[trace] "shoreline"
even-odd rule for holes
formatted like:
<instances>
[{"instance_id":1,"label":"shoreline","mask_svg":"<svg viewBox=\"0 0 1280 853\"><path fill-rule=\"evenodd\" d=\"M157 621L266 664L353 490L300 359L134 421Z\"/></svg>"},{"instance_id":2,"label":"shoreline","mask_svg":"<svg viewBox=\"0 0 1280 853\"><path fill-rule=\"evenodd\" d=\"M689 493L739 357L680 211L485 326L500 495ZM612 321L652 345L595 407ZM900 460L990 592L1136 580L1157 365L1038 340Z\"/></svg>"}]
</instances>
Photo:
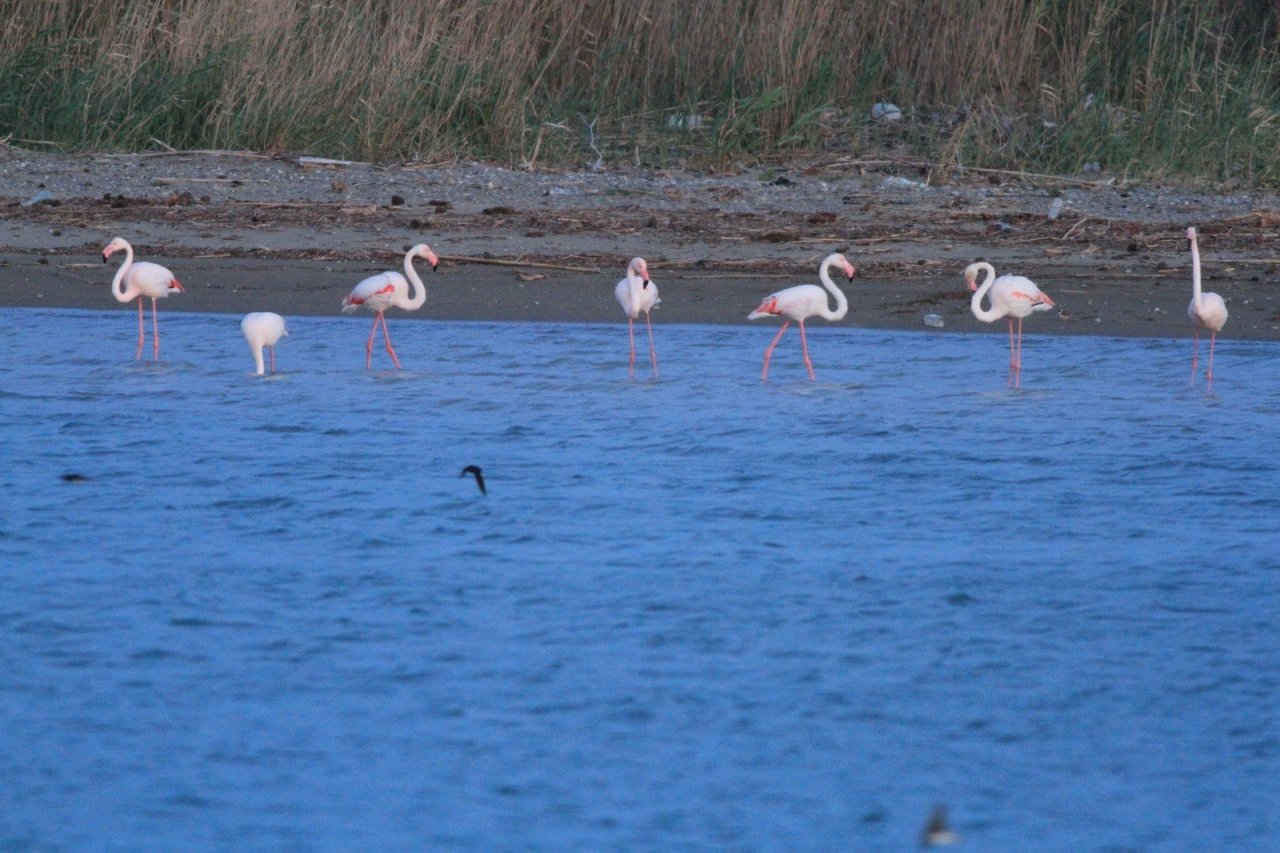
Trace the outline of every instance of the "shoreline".
<instances>
[{"instance_id":1,"label":"shoreline","mask_svg":"<svg viewBox=\"0 0 1280 853\"><path fill-rule=\"evenodd\" d=\"M1027 318L1026 333L1156 337L1189 336L1190 261L1182 231L1192 218L1200 231L1206 289L1222 293L1231 312L1224 339L1280 340L1280 196L1262 191L1227 193L1126 184L1111 177L1088 186L1046 187L1044 181L957 179L943 186L896 182L846 163L796 164L771 182L746 167L726 174L662 171L524 172L473 163L418 168L360 165L315 169L290 161L197 154L61 157L8 150L0 158L0 307L123 308L109 293L118 258L103 266L100 247L117 234L133 242L138 258L168 265L188 290L161 302L161 311L338 316L341 300L358 280L381 270L398 270L407 244L427 241L443 260L438 271L417 266L429 294L421 311L388 313L399 319L622 323L612 290L631 256L645 256L662 297L654 323L750 324L745 317L770 292L817 280L817 263L829 251L844 251L859 273L844 289L851 309L839 326L935 331L1003 331L1004 323L984 324L971 315L962 270L977 258L1036 281L1059 308ZM1045 212L1052 199L1064 199L1062 217L1050 221ZM932 330L922 320L927 313L943 315L945 327ZM50 194L45 202L23 206L35 191Z\"/></svg>"}]
</instances>

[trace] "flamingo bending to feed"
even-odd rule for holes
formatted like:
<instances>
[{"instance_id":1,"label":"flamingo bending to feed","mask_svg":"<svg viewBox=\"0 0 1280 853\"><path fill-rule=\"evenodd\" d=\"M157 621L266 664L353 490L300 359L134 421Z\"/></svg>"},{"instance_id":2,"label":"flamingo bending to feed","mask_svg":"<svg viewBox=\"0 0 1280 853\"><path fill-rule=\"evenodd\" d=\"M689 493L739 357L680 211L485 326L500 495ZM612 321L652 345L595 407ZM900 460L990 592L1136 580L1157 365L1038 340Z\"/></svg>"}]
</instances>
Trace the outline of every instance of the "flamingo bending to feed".
<instances>
[{"instance_id":1,"label":"flamingo bending to feed","mask_svg":"<svg viewBox=\"0 0 1280 853\"><path fill-rule=\"evenodd\" d=\"M1021 276L1006 275L996 278L993 266L985 261L968 265L964 273L969 290L973 292L971 300L971 310L975 317L984 322L993 322L1003 317L1008 317L1010 344L1010 366L1009 383L1011 387L1019 387L1022 363L1022 320L1034 312L1048 310L1056 304L1031 280ZM990 292L991 309L983 309L980 302ZM978 272L986 272L980 287L976 281ZM1014 332L1014 319L1018 321L1016 339Z\"/></svg>"},{"instance_id":2,"label":"flamingo bending to feed","mask_svg":"<svg viewBox=\"0 0 1280 853\"><path fill-rule=\"evenodd\" d=\"M1228 311L1221 296L1213 292L1201 292L1201 273L1196 230L1193 226L1186 230L1186 237L1189 242L1192 255L1192 274L1193 296L1187 312L1195 330L1195 338L1191 376L1191 381L1193 385L1198 367L1198 349L1201 329L1209 329L1211 336L1209 360L1206 376L1207 385L1211 387L1213 376L1213 357L1216 335L1224 326L1228 318Z\"/></svg>"},{"instance_id":3,"label":"flamingo bending to feed","mask_svg":"<svg viewBox=\"0 0 1280 853\"><path fill-rule=\"evenodd\" d=\"M140 359L145 335L142 299L151 298L153 323L153 357L158 361L159 353L158 325L156 315L156 299L167 297L170 293L181 292L185 290L170 270L158 264L142 261L134 263L132 246L122 238L116 237L103 249L103 263L107 263L110 256L117 251L125 251L125 261L118 270L112 282L112 292L116 300L124 304L137 297L138 304L139 336L135 359Z\"/></svg>"},{"instance_id":4,"label":"flamingo bending to feed","mask_svg":"<svg viewBox=\"0 0 1280 853\"><path fill-rule=\"evenodd\" d=\"M413 258L426 258L434 271L438 267L439 259L426 244L418 244L407 250L403 263L405 275L390 270L361 280L342 302L342 313L350 313L362 307L375 312L373 326L366 345L366 370L370 367L373 344L380 322L382 327L386 349L397 369L402 367L391 343L384 314L386 308L397 307L406 310L418 310L426 301L426 289L412 266ZM409 281L413 284L415 291L413 298L409 297Z\"/></svg>"},{"instance_id":5,"label":"flamingo bending to feed","mask_svg":"<svg viewBox=\"0 0 1280 853\"><path fill-rule=\"evenodd\" d=\"M651 309L661 302L656 285L650 280L645 259L641 257L635 257L629 263L625 277L615 285L615 296L627 317L630 343L630 354L629 373L633 372L636 356L634 337L634 321L642 311L645 315L648 332L653 375L657 377L658 371L650 315Z\"/></svg>"},{"instance_id":6,"label":"flamingo bending to feed","mask_svg":"<svg viewBox=\"0 0 1280 853\"><path fill-rule=\"evenodd\" d=\"M799 285L771 294L747 317L751 320L772 315L780 315L787 318L764 354L762 381L766 381L771 357L776 346L793 320L799 321L803 357L811 381L816 380L808 352L805 331L805 320L810 317L818 316L831 321L838 321L847 314L848 302L842 291L836 287L829 275L829 269L834 265L839 266L851 282L855 274L854 266L840 253L832 253L824 259L820 267L819 275L823 288L811 284ZM834 311L828 309L827 292L835 296L836 307Z\"/></svg>"},{"instance_id":7,"label":"flamingo bending to feed","mask_svg":"<svg viewBox=\"0 0 1280 853\"><path fill-rule=\"evenodd\" d=\"M274 346L281 338L288 335L284 318L274 312L253 312L244 317L241 324L242 331L249 345L255 361L257 375L264 375L264 366L263 347L267 349L270 355L271 374L276 372Z\"/></svg>"}]
</instances>

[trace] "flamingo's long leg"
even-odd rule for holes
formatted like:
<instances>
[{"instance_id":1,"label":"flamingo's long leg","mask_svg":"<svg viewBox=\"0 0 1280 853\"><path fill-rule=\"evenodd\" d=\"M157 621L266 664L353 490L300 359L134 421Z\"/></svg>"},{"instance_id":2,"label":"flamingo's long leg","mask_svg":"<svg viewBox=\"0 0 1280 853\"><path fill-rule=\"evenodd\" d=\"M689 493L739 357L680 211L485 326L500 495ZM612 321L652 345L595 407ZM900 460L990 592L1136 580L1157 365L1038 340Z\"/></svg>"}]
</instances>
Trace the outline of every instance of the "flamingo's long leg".
<instances>
[{"instance_id":1,"label":"flamingo's long leg","mask_svg":"<svg viewBox=\"0 0 1280 853\"><path fill-rule=\"evenodd\" d=\"M270 355L270 366L271 372L273 375L276 371L276 364L273 345L269 345L267 348Z\"/></svg>"},{"instance_id":2,"label":"flamingo's long leg","mask_svg":"<svg viewBox=\"0 0 1280 853\"><path fill-rule=\"evenodd\" d=\"M157 303L155 298L152 299L153 337L153 354L156 361L159 357L159 343L158 332L157 309Z\"/></svg>"},{"instance_id":3,"label":"flamingo's long leg","mask_svg":"<svg viewBox=\"0 0 1280 853\"><path fill-rule=\"evenodd\" d=\"M1016 359L1015 364L1015 387L1020 388L1022 361L1023 334L1022 323L1022 318L1018 318Z\"/></svg>"},{"instance_id":4,"label":"flamingo's long leg","mask_svg":"<svg viewBox=\"0 0 1280 853\"><path fill-rule=\"evenodd\" d=\"M1200 335L1198 326L1194 328L1193 359L1189 384L1194 385L1195 380L1198 367L1198 355L1199 339Z\"/></svg>"},{"instance_id":5,"label":"flamingo's long leg","mask_svg":"<svg viewBox=\"0 0 1280 853\"><path fill-rule=\"evenodd\" d=\"M646 324L648 332L651 360L654 376L658 376L658 368L656 358L656 354L650 317L649 313L646 311Z\"/></svg>"},{"instance_id":6,"label":"flamingo's long leg","mask_svg":"<svg viewBox=\"0 0 1280 853\"><path fill-rule=\"evenodd\" d=\"M1213 376L1213 361L1214 349L1216 341L1216 331L1211 330L1211 340L1209 357L1206 377L1207 383L1206 388L1211 387Z\"/></svg>"},{"instance_id":7,"label":"flamingo's long leg","mask_svg":"<svg viewBox=\"0 0 1280 853\"><path fill-rule=\"evenodd\" d=\"M370 334L366 344L366 369L368 370L371 366L371 356L373 344L379 324L379 318L383 315L379 312L375 314Z\"/></svg>"},{"instance_id":8,"label":"flamingo's long leg","mask_svg":"<svg viewBox=\"0 0 1280 853\"><path fill-rule=\"evenodd\" d=\"M771 357L776 346L789 326L790 320L785 321L777 334L765 351L762 378L762 382L767 380L767 376Z\"/></svg>"},{"instance_id":9,"label":"flamingo's long leg","mask_svg":"<svg viewBox=\"0 0 1280 853\"><path fill-rule=\"evenodd\" d=\"M401 369L401 364L395 351L392 345L385 315L380 312L379 316L381 317L385 346L386 349L397 369Z\"/></svg>"},{"instance_id":10,"label":"flamingo's long leg","mask_svg":"<svg viewBox=\"0 0 1280 853\"><path fill-rule=\"evenodd\" d=\"M628 317L629 348L629 376L633 373L636 355L634 340L634 329L633 318Z\"/></svg>"},{"instance_id":11,"label":"flamingo's long leg","mask_svg":"<svg viewBox=\"0 0 1280 853\"><path fill-rule=\"evenodd\" d=\"M803 359L807 369L811 381L815 381L816 379L807 349L807 343L804 320L802 319L798 322L802 344L802 349Z\"/></svg>"},{"instance_id":12,"label":"flamingo's long leg","mask_svg":"<svg viewBox=\"0 0 1280 853\"><path fill-rule=\"evenodd\" d=\"M138 339L137 348L135 354L135 360L140 360L141 354L143 348L145 336L143 297L139 296L137 301L138 303Z\"/></svg>"}]
</instances>

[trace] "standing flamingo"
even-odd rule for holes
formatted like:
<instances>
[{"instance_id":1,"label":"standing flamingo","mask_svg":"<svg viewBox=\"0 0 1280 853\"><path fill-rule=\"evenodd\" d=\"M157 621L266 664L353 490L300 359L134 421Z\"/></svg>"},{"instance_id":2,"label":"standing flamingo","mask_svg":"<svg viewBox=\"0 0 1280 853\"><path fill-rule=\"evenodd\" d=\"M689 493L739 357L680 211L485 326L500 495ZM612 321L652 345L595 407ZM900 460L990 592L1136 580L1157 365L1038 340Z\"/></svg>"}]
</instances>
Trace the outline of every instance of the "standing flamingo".
<instances>
[{"instance_id":1,"label":"standing flamingo","mask_svg":"<svg viewBox=\"0 0 1280 853\"><path fill-rule=\"evenodd\" d=\"M132 246L123 238L117 237L111 240L102 253L104 265L113 253L123 250L126 254L124 262L118 270L112 282L112 292L118 302L125 303L137 297L138 303L139 337L134 360L140 359L144 341L143 297L150 298L152 303L153 329L153 358L158 360L159 352L158 324L156 314L156 299L165 297L174 292L185 292L172 272L165 267L154 263L142 261L134 263Z\"/></svg>"},{"instance_id":2,"label":"standing flamingo","mask_svg":"<svg viewBox=\"0 0 1280 853\"><path fill-rule=\"evenodd\" d=\"M264 366L263 347L267 349L270 355L270 365L273 375L276 371L274 347L281 337L289 335L283 318L274 312L254 312L246 315L242 320L241 329L249 345L255 361L257 375L264 375Z\"/></svg>"},{"instance_id":3,"label":"standing flamingo","mask_svg":"<svg viewBox=\"0 0 1280 853\"><path fill-rule=\"evenodd\" d=\"M650 280L645 259L641 257L635 257L629 263L625 277L615 285L615 296L627 317L630 343L630 353L629 374L633 372L636 355L634 339L634 321L642 311L645 315L648 331L652 368L655 378L658 372L650 315L650 310L660 302L657 286Z\"/></svg>"},{"instance_id":4,"label":"standing flamingo","mask_svg":"<svg viewBox=\"0 0 1280 853\"><path fill-rule=\"evenodd\" d=\"M1003 317L1008 317L1010 344L1010 363L1009 386L1019 388L1022 363L1022 320L1034 312L1049 310L1055 304L1049 296L1043 293L1035 283L1025 277L1008 275L996 278L993 266L985 261L968 265L964 273L969 290L974 292L971 301L971 309L975 317L984 322L993 322ZM982 299L989 291L992 308L985 311L981 306ZM986 274L980 287L976 282L977 274L982 270ZM1015 341L1014 322L1017 318L1017 332Z\"/></svg>"},{"instance_id":5,"label":"standing flamingo","mask_svg":"<svg viewBox=\"0 0 1280 853\"><path fill-rule=\"evenodd\" d=\"M1207 387L1211 387L1213 378L1213 357L1216 335L1224 326L1228 318L1228 311L1221 296L1213 292L1201 292L1201 273L1196 230L1193 226L1186 230L1186 237L1189 242L1192 255L1192 274L1193 296L1187 312L1195 330L1195 338L1191 376L1191 384L1194 384L1198 366L1198 349L1201 329L1208 329L1211 334L1209 361L1206 375Z\"/></svg>"},{"instance_id":6,"label":"standing flamingo","mask_svg":"<svg viewBox=\"0 0 1280 853\"><path fill-rule=\"evenodd\" d=\"M342 302L342 313L351 313L361 307L376 312L372 330L366 345L366 370L370 367L373 344L379 324L382 326L386 349L398 370L401 364L391 344L384 314L386 308L397 307L406 310L417 310L425 303L426 293L424 285L412 266L414 257L427 258L433 270L437 268L439 259L426 244L418 244L407 250L403 263L405 275L392 271L380 273L362 280ZM416 294L409 298L409 281L413 284Z\"/></svg>"},{"instance_id":7,"label":"standing flamingo","mask_svg":"<svg viewBox=\"0 0 1280 853\"><path fill-rule=\"evenodd\" d=\"M747 318L752 320L769 315L781 315L787 318L765 352L761 382L766 381L771 357L776 346L793 319L799 322L803 357L811 381L816 380L808 352L804 321L809 317L818 316L831 321L838 321L846 315L848 307L847 299L841 290L835 286L829 274L830 267L837 264L851 281L855 274L855 269L841 253L832 253L824 259L820 267L819 276L825 291L817 286L809 284L795 286L769 295ZM836 302L836 310L828 310L827 291L834 295Z\"/></svg>"}]
</instances>

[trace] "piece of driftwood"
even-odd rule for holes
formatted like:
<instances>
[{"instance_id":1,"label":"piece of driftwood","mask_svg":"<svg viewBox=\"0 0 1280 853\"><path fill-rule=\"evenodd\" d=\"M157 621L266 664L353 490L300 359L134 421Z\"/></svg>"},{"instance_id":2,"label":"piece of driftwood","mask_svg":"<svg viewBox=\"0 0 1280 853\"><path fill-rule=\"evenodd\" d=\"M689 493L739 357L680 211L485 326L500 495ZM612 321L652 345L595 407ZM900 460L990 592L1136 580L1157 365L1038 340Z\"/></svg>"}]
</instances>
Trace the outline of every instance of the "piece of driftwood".
<instances>
[{"instance_id":1,"label":"piece of driftwood","mask_svg":"<svg viewBox=\"0 0 1280 853\"><path fill-rule=\"evenodd\" d=\"M437 256L442 260L458 263L471 263L515 267L525 267L587 273L597 273L601 271L597 268L573 266L564 264L511 260L470 256L442 255Z\"/></svg>"}]
</instances>

